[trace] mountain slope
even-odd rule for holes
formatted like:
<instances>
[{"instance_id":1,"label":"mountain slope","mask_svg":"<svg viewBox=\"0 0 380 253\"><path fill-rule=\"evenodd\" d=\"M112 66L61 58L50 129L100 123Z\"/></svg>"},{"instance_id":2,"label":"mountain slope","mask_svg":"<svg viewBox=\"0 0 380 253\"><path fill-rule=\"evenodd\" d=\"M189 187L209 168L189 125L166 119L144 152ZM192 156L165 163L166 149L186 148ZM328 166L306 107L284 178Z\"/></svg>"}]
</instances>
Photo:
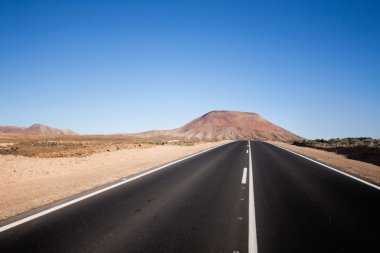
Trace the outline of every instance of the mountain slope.
<instances>
[{"instance_id":1,"label":"mountain slope","mask_svg":"<svg viewBox=\"0 0 380 253\"><path fill-rule=\"evenodd\" d=\"M187 139L210 140L244 140L248 139L253 140L271 140L288 141L301 139L300 137L282 128L271 123L255 113L230 111L212 111L181 127L173 130L159 131L157 130L136 134L137 136L153 138L170 138Z\"/></svg>"},{"instance_id":2,"label":"mountain slope","mask_svg":"<svg viewBox=\"0 0 380 253\"><path fill-rule=\"evenodd\" d=\"M69 129L60 129L40 124L35 124L27 128L15 126L0 126L0 133L9 133L30 134L45 134L64 135L73 135L77 134L73 131Z\"/></svg>"},{"instance_id":3,"label":"mountain slope","mask_svg":"<svg viewBox=\"0 0 380 253\"><path fill-rule=\"evenodd\" d=\"M26 129L25 127L11 126L0 126L0 133L24 133L22 132Z\"/></svg>"}]
</instances>

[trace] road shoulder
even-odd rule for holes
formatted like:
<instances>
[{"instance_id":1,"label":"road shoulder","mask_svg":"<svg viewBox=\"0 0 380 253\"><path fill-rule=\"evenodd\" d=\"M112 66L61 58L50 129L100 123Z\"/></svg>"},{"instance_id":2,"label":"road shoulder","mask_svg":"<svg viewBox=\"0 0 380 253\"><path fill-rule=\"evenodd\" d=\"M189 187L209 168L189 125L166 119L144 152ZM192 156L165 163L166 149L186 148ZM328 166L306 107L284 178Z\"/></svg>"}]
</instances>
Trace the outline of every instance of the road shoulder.
<instances>
[{"instance_id":1,"label":"road shoulder","mask_svg":"<svg viewBox=\"0 0 380 253\"><path fill-rule=\"evenodd\" d=\"M375 184L380 186L380 167L372 164L354 160L349 159L342 155L338 155L338 154L321 150L305 147L301 147L293 145L287 143L271 141L267 141L267 143L273 144L287 149L300 154L337 169L359 178Z\"/></svg>"}]
</instances>

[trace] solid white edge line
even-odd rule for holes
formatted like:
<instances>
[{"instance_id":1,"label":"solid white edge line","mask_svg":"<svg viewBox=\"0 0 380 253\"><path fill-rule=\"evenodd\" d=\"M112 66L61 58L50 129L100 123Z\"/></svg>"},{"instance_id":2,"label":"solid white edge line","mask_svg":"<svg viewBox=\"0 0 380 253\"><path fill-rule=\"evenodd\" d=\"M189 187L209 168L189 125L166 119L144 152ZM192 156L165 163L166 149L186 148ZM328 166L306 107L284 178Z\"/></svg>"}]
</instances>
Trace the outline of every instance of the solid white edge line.
<instances>
[{"instance_id":1,"label":"solid white edge line","mask_svg":"<svg viewBox=\"0 0 380 253\"><path fill-rule=\"evenodd\" d=\"M255 212L254 196L252 168L252 160L251 149L250 140L249 143L249 193L249 219L248 248L248 252L251 253L258 253L257 244L256 221Z\"/></svg>"},{"instance_id":2,"label":"solid white edge line","mask_svg":"<svg viewBox=\"0 0 380 253\"><path fill-rule=\"evenodd\" d=\"M241 183L244 184L246 184L247 178L247 168L244 168L243 171L242 179Z\"/></svg>"},{"instance_id":3,"label":"solid white edge line","mask_svg":"<svg viewBox=\"0 0 380 253\"><path fill-rule=\"evenodd\" d=\"M310 158L288 149L275 144L269 143L267 141L267 143L272 145L289 152L301 157L308 160L325 167L329 169L334 171L351 178L365 184L374 188L378 190L380 190L380 186L378 186L362 179L358 178L354 176L339 170L327 165L317 161Z\"/></svg>"},{"instance_id":4,"label":"solid white edge line","mask_svg":"<svg viewBox=\"0 0 380 253\"><path fill-rule=\"evenodd\" d=\"M99 194L124 184L152 173L170 166L180 162L201 154L230 143L222 144L194 154L188 156L159 167L136 176L114 184L112 185L96 191L80 197L59 205L40 212L11 223L4 226L0 227L0 232L3 232L17 226L40 217L58 210L68 206Z\"/></svg>"}]
</instances>

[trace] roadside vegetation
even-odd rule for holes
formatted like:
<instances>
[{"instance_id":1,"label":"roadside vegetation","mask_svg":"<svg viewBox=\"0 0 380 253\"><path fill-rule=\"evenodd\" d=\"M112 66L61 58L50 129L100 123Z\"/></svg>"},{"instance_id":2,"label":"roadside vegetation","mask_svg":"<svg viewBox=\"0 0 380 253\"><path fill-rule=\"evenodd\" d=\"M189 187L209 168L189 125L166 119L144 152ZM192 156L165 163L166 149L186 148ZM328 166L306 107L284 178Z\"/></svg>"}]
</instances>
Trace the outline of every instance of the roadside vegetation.
<instances>
[{"instance_id":1,"label":"roadside vegetation","mask_svg":"<svg viewBox=\"0 0 380 253\"><path fill-rule=\"evenodd\" d=\"M294 141L293 145L318 149L336 153L341 154L347 157L347 158L361 161L374 164L380 167L380 139L375 139L367 137L361 137L359 138L336 138L328 140L321 139L311 140L304 140Z\"/></svg>"},{"instance_id":2,"label":"roadside vegetation","mask_svg":"<svg viewBox=\"0 0 380 253\"><path fill-rule=\"evenodd\" d=\"M125 149L136 149L147 148L159 145L169 145L190 146L195 144L195 141L173 140L175 141L155 139L139 138L123 135L38 135L0 134L0 155L17 155L31 157L49 158L58 157L82 157L101 152L108 152Z\"/></svg>"}]
</instances>

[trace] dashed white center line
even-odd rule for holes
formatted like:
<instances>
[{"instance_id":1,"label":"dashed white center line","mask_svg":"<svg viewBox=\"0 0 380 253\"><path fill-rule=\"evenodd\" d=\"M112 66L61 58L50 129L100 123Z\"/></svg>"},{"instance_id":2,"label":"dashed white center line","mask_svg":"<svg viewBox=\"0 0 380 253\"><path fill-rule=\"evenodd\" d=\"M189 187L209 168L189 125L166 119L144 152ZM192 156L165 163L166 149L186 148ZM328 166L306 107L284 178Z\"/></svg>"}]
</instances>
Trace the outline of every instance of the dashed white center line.
<instances>
[{"instance_id":1,"label":"dashed white center line","mask_svg":"<svg viewBox=\"0 0 380 253\"><path fill-rule=\"evenodd\" d=\"M248 240L249 238L248 245L248 252L251 253L258 253L257 244L256 223L255 210L254 196L253 179L252 172L253 174L252 167L252 161L251 148L250 141L248 142L249 146L249 225Z\"/></svg>"},{"instance_id":2,"label":"dashed white center line","mask_svg":"<svg viewBox=\"0 0 380 253\"><path fill-rule=\"evenodd\" d=\"M244 168L243 172L242 179L241 183L244 184L246 184L247 178L247 168Z\"/></svg>"}]
</instances>

